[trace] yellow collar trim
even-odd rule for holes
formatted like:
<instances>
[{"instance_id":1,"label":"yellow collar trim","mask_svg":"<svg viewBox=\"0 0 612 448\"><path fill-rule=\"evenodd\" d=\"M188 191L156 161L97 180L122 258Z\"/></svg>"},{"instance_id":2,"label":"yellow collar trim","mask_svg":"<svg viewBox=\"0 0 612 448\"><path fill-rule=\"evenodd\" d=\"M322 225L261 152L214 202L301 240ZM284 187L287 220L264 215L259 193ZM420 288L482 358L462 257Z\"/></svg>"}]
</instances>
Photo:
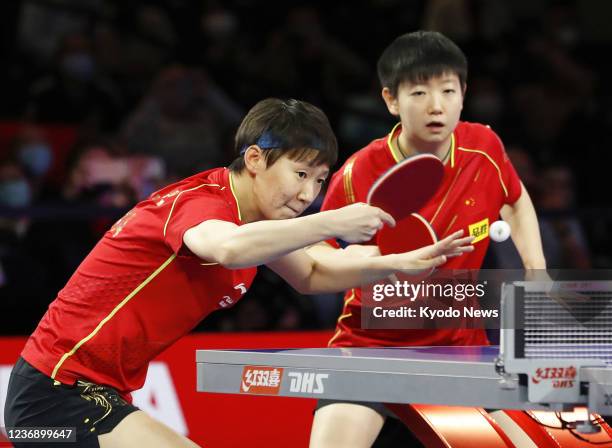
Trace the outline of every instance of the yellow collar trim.
<instances>
[{"instance_id":1,"label":"yellow collar trim","mask_svg":"<svg viewBox=\"0 0 612 448\"><path fill-rule=\"evenodd\" d=\"M387 146L395 162L397 163L404 159L404 157L397 146L393 144L393 138L395 134L397 129L401 124L401 122L395 125L392 129L388 135L387 140ZM454 168L455 164L455 160L456 142L454 133L455 132L451 133L451 138L450 159L451 167Z\"/></svg>"},{"instance_id":2,"label":"yellow collar trim","mask_svg":"<svg viewBox=\"0 0 612 448\"><path fill-rule=\"evenodd\" d=\"M400 152L398 148L393 145L393 138L397 129L401 124L401 122L395 125L392 129L388 136L387 140L387 144L389 151L390 151L393 158L396 163L400 162L404 157L403 156Z\"/></svg>"},{"instance_id":3,"label":"yellow collar trim","mask_svg":"<svg viewBox=\"0 0 612 448\"><path fill-rule=\"evenodd\" d=\"M450 154L451 168L454 168L455 164L455 156L456 144L454 132L451 135L451 147Z\"/></svg>"},{"instance_id":4,"label":"yellow collar trim","mask_svg":"<svg viewBox=\"0 0 612 448\"><path fill-rule=\"evenodd\" d=\"M229 175L229 177L230 189L234 198L236 202L238 213L239 220L242 221L242 217L240 205L236 194L234 184L232 172L230 170Z\"/></svg>"}]
</instances>

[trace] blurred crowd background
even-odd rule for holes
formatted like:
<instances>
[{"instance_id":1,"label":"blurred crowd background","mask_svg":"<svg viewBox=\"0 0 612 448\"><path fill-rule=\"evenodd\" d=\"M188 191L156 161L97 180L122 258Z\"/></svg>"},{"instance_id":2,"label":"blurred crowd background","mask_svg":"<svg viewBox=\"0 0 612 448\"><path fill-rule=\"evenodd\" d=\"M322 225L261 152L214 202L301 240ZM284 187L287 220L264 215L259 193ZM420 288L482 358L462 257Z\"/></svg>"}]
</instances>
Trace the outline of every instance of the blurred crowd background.
<instances>
[{"instance_id":1,"label":"blurred crowd background","mask_svg":"<svg viewBox=\"0 0 612 448\"><path fill-rule=\"evenodd\" d=\"M386 0L303 2L170 0L156 1L66 0L0 1L0 334L25 334L31 332L53 298L105 230L132 205L166 183L234 160L232 136L243 115L255 102L268 96L301 98L320 106L328 115L340 141L341 161L371 140L387 134L394 123L382 102L375 68L378 55L397 35L419 29L439 30L455 40L467 54L470 66L463 119L488 124L500 135L539 212L548 265L554 268L612 268L612 211L607 180L609 175L612 83L607 80L607 59L612 49L612 2L605 0L559 1L533 0ZM305 297L294 292L271 272L263 269L248 296L232 310L216 313L198 328L213 331L293 330L332 327L342 307L340 295ZM492 247L484 266L492 268L520 268L520 261L509 242Z\"/></svg>"}]
</instances>

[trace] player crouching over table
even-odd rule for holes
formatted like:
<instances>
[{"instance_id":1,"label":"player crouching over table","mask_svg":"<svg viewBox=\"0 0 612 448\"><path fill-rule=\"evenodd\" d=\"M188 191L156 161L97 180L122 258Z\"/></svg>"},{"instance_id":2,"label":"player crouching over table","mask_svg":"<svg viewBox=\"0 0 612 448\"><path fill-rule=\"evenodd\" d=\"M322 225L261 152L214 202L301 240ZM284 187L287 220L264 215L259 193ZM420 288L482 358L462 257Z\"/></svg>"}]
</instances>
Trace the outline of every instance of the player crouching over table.
<instances>
[{"instance_id":1,"label":"player crouching over table","mask_svg":"<svg viewBox=\"0 0 612 448\"><path fill-rule=\"evenodd\" d=\"M208 170L163 188L135 206L104 235L57 296L28 341L11 374L4 415L7 428L34 427L76 427L76 447L164 447L195 446L190 441L131 405L130 393L142 387L150 361L214 310L233 306L250 287L258 265L266 264L302 293L338 291L384 278L392 273L426 269L443 264L448 257L471 251L471 237L460 238L462 232L455 232L440 242L410 253L369 258L337 256L314 260L302 248L332 237L351 242L369 241L384 224L394 226L394 219L383 210L362 203L323 213L297 217L314 201L337 158L337 142L324 113L308 103L293 100L265 99L254 106L243 120L234 139L238 157L230 167Z\"/></svg>"}]
</instances>

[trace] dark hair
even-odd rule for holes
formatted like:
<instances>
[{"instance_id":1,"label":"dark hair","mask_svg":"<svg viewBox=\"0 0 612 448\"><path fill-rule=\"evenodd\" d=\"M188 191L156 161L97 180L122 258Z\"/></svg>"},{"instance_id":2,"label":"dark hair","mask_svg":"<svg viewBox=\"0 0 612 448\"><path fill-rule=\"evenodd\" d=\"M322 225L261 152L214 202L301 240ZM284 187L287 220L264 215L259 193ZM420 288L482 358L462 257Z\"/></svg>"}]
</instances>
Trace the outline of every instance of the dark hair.
<instances>
[{"instance_id":1,"label":"dark hair","mask_svg":"<svg viewBox=\"0 0 612 448\"><path fill-rule=\"evenodd\" d=\"M415 83L423 82L446 73L455 73L459 78L462 89L466 86L468 65L466 56L455 43L439 32L427 31L411 32L398 37L385 49L378 61L377 67L379 79L383 88L387 87L395 97L399 86L404 81Z\"/></svg>"},{"instance_id":2,"label":"dark hair","mask_svg":"<svg viewBox=\"0 0 612 448\"><path fill-rule=\"evenodd\" d=\"M235 150L238 156L229 167L232 171L239 172L244 169L244 150L250 146L258 144L264 150L267 166L271 166L284 154L295 161L306 160L313 166L325 164L331 167L337 162L338 148L336 139L329 122L323 111L309 103L293 99L283 100L275 98L268 98L257 103L247 114L238 128L235 138Z\"/></svg>"}]
</instances>

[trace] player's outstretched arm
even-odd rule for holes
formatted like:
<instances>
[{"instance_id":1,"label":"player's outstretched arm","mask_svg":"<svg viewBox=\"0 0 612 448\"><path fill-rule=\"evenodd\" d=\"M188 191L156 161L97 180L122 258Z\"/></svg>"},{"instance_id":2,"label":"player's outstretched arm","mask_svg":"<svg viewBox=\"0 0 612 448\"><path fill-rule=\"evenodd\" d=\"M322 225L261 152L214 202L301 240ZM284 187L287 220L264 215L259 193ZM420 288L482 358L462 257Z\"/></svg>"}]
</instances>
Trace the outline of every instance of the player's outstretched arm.
<instances>
[{"instance_id":1,"label":"player's outstretched arm","mask_svg":"<svg viewBox=\"0 0 612 448\"><path fill-rule=\"evenodd\" d=\"M307 253L314 259L319 259L327 257L338 257L338 256L345 257L360 258L367 257L380 256L381 254L378 246L372 245L352 244L343 249L334 247L326 242L321 242L306 248Z\"/></svg>"},{"instance_id":2,"label":"player's outstretched arm","mask_svg":"<svg viewBox=\"0 0 612 448\"><path fill-rule=\"evenodd\" d=\"M379 208L360 203L338 209L293 219L260 221L239 226L225 221L215 220L206 221L186 231L183 238L185 245L196 255L206 261L218 263L230 269L234 269L264 264L304 247L326 239L339 238L349 242L368 241L385 224L393 226L395 222L391 216Z\"/></svg>"},{"instance_id":3,"label":"player's outstretched arm","mask_svg":"<svg viewBox=\"0 0 612 448\"><path fill-rule=\"evenodd\" d=\"M269 267L280 275L299 292L306 294L312 294L339 291L375 282L397 272L415 274L440 265L446 262L447 258L460 255L473 250L471 243L473 237L461 238L463 231L459 231L434 244L410 252L380 256L348 256L343 250L300 250L267 264Z\"/></svg>"},{"instance_id":4,"label":"player's outstretched arm","mask_svg":"<svg viewBox=\"0 0 612 448\"><path fill-rule=\"evenodd\" d=\"M512 240L522 260L525 269L546 269L546 263L543 251L539 226L537 216L533 204L527 191L523 185L520 197L513 205L504 205L500 211L501 218L509 224L512 230Z\"/></svg>"}]
</instances>

